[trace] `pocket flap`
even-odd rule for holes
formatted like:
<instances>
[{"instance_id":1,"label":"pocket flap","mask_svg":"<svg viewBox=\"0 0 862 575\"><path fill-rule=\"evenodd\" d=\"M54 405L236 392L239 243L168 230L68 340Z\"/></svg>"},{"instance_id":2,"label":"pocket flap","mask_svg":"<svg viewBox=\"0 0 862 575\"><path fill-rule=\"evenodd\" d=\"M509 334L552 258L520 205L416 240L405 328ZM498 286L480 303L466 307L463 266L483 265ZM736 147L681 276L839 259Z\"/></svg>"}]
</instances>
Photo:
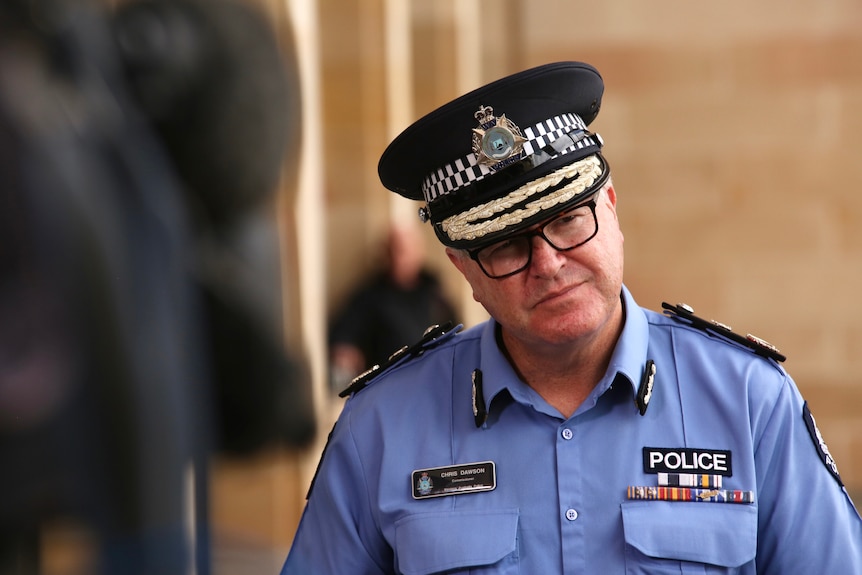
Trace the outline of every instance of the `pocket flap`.
<instances>
[{"instance_id":1,"label":"pocket flap","mask_svg":"<svg viewBox=\"0 0 862 575\"><path fill-rule=\"evenodd\" d=\"M753 560L756 554L757 520L757 510L754 505L696 502L641 501L623 503L622 510L626 543L649 557L689 561L727 567L738 567Z\"/></svg>"},{"instance_id":2,"label":"pocket flap","mask_svg":"<svg viewBox=\"0 0 862 575\"><path fill-rule=\"evenodd\" d=\"M458 568L491 565L517 550L518 509L502 510L456 510L415 514L399 519L395 525L395 545L399 570L406 575L425 575Z\"/></svg>"}]
</instances>

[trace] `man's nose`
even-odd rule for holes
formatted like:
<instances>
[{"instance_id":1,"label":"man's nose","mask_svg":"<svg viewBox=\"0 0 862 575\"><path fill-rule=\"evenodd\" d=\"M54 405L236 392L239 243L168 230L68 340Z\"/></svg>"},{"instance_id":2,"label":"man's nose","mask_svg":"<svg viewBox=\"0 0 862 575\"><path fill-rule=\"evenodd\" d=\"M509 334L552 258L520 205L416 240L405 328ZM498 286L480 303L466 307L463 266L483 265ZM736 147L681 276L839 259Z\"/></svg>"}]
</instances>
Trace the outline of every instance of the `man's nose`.
<instances>
[{"instance_id":1,"label":"man's nose","mask_svg":"<svg viewBox=\"0 0 862 575\"><path fill-rule=\"evenodd\" d=\"M553 277L565 261L565 254L553 247L549 241L542 235L537 233L531 239L531 260L530 269L533 274L544 277Z\"/></svg>"}]
</instances>

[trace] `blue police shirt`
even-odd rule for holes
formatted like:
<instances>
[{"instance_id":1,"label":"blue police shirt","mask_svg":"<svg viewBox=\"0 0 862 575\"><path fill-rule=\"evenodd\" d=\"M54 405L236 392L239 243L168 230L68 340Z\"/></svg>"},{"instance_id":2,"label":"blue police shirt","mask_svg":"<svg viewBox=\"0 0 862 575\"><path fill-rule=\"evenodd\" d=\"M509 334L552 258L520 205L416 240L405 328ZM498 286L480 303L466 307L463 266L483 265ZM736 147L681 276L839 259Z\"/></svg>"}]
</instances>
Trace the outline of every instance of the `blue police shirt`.
<instances>
[{"instance_id":1,"label":"blue police shirt","mask_svg":"<svg viewBox=\"0 0 862 575\"><path fill-rule=\"evenodd\" d=\"M624 287L625 326L604 377L568 420L519 379L496 345L494 320L442 340L419 357L394 366L348 400L330 438L282 575L326 575L467 573L476 574L803 573L862 574L862 521L838 478L821 459L829 452L806 424L803 401L793 381L778 364L742 346L708 334L666 316L639 308ZM628 498L632 487L657 487L659 473L692 472L721 477L721 489L731 493L752 492L753 502L672 501ZM635 399L648 359L657 367L645 415L637 409ZM487 419L477 428L473 407L473 372L480 369Z\"/></svg>"}]
</instances>

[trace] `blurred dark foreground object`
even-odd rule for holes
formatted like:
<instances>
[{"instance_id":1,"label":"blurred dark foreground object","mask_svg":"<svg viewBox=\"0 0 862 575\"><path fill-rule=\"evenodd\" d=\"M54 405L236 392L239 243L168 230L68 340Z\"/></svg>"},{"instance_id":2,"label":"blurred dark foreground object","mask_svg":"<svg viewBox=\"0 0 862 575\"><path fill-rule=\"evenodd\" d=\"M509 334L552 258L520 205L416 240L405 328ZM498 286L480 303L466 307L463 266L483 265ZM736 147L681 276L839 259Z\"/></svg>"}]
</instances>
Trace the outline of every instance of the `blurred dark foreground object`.
<instances>
[{"instance_id":1,"label":"blurred dark foreground object","mask_svg":"<svg viewBox=\"0 0 862 575\"><path fill-rule=\"evenodd\" d=\"M113 13L96 3L79 0L30 1L7 0L0 4L0 463L0 575L38 573L39 528L58 517L72 517L88 525L99 538L99 574L203 574L209 571L206 507L207 459L213 453L246 454L271 444L302 446L315 432L302 350L284 353L278 285L259 285L280 276L257 265L278 265L278 237L266 217L282 164L298 138L299 106L294 64L283 56L264 18L237 0L146 0L124 3ZM247 253L248 237L258 238L254 258Z\"/></svg>"},{"instance_id":2,"label":"blurred dark foreground object","mask_svg":"<svg viewBox=\"0 0 862 575\"><path fill-rule=\"evenodd\" d=\"M122 5L113 22L126 82L138 108L148 120L182 184L181 192L193 238L195 276L207 310L206 324L219 402L219 448L232 453L249 452L274 439L302 445L312 437L310 398L303 366L286 358L283 348L280 274L266 274L279 266L278 235L259 208L272 209L271 201L287 151L296 151L300 118L299 93L294 62L281 54L269 25L263 17L239 0L141 0ZM263 258L263 269L253 267Z\"/></svg>"}]
</instances>

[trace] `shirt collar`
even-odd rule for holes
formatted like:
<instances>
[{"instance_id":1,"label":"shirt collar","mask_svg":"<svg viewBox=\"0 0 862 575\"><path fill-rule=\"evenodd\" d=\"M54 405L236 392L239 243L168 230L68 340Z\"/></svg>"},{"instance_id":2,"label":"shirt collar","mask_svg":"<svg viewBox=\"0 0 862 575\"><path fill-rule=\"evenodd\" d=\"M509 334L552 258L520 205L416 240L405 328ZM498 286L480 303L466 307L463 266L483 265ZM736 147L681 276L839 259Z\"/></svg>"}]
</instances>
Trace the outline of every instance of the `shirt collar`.
<instances>
[{"instance_id":1,"label":"shirt collar","mask_svg":"<svg viewBox=\"0 0 862 575\"><path fill-rule=\"evenodd\" d=\"M643 311L637 304L628 289L623 285L621 293L625 319L622 332L617 342L606 372L593 391L576 412L575 415L593 407L600 396L607 391L611 384L621 376L631 385L633 395L636 395L646 361L649 336L648 322ZM497 322L491 318L483 328L480 343L480 369L483 375L483 397L476 400L484 400L486 412L490 412L490 403L505 388L515 401L533 406L541 411L546 411L536 402L537 394L521 380L497 344L496 339Z\"/></svg>"},{"instance_id":2,"label":"shirt collar","mask_svg":"<svg viewBox=\"0 0 862 575\"><path fill-rule=\"evenodd\" d=\"M642 377L647 357L649 338L649 325L645 313L637 304L628 289L623 285L621 295L624 307L625 319L623 330L613 353L605 376L601 382L607 382L608 387L618 374L624 375L632 387L633 393L637 393L639 383Z\"/></svg>"}]
</instances>

